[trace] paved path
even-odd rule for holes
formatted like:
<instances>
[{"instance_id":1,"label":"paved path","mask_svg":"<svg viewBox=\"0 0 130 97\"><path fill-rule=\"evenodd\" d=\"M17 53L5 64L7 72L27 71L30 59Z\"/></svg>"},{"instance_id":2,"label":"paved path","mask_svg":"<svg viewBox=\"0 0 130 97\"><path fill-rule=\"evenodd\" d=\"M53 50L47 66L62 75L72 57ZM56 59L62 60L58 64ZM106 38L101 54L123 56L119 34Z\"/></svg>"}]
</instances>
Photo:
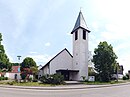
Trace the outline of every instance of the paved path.
<instances>
[{"instance_id":1,"label":"paved path","mask_svg":"<svg viewBox=\"0 0 130 97\"><path fill-rule=\"evenodd\" d=\"M5 87L7 88L0 87L0 97L130 97L130 84L124 84L126 85L121 84L123 85L111 86L107 86L98 88L100 87L97 86L92 88L90 87L91 88L77 89L79 88L75 89L71 89L71 88L67 89L63 89L59 90L61 89L53 90L43 90L27 89L11 88L9 88ZM70 87L72 86L59 86L62 87ZM78 87L81 87L81 85L78 85ZM74 84L72 87L75 87ZM58 88L60 87L56 87L54 88ZM76 86L77 88L77 85Z\"/></svg>"},{"instance_id":2,"label":"paved path","mask_svg":"<svg viewBox=\"0 0 130 97\"><path fill-rule=\"evenodd\" d=\"M113 84L105 85L86 85L82 84L74 85L65 85L53 86L49 86L45 87L47 86L43 87L38 87L24 86L18 86L4 85L0 85L0 87L7 88L11 88L24 89L28 89L41 90L63 90L76 89L81 89L94 88L110 87L123 85L127 85L130 84L130 82L126 82L128 83Z\"/></svg>"},{"instance_id":3,"label":"paved path","mask_svg":"<svg viewBox=\"0 0 130 97\"><path fill-rule=\"evenodd\" d=\"M0 97L130 97L130 84L128 83L126 84L118 85L114 86L108 85L110 86L105 85L101 86L103 85L74 85L63 86L49 87L45 87L41 89L39 87L35 87L34 89L34 87L26 89L18 87L13 88L11 87L0 87ZM45 89L49 88L48 89L48 90Z\"/></svg>"}]
</instances>

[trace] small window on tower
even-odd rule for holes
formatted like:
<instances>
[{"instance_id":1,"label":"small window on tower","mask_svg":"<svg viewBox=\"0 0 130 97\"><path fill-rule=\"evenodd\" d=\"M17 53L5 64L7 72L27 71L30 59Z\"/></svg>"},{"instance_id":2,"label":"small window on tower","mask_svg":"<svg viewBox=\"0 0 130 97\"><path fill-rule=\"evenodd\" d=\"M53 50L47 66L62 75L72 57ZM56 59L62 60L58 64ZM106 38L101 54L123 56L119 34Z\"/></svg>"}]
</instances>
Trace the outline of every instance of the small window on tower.
<instances>
[{"instance_id":1,"label":"small window on tower","mask_svg":"<svg viewBox=\"0 0 130 97\"><path fill-rule=\"evenodd\" d=\"M86 40L86 32L87 31L83 30L83 39Z\"/></svg>"},{"instance_id":2,"label":"small window on tower","mask_svg":"<svg viewBox=\"0 0 130 97\"><path fill-rule=\"evenodd\" d=\"M78 38L78 32L76 30L75 35L75 40L79 39Z\"/></svg>"}]
</instances>

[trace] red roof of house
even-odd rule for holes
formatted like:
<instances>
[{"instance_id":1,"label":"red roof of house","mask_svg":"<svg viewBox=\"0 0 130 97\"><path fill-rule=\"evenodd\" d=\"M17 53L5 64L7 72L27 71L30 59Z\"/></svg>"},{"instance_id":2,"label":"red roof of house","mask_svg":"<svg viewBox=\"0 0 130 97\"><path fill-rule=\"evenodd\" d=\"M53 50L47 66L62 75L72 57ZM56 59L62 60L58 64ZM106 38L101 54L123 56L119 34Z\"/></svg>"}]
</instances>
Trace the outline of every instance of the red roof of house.
<instances>
[{"instance_id":1,"label":"red roof of house","mask_svg":"<svg viewBox=\"0 0 130 97\"><path fill-rule=\"evenodd\" d=\"M20 66L12 66L12 70L11 73L19 73L20 71Z\"/></svg>"}]
</instances>

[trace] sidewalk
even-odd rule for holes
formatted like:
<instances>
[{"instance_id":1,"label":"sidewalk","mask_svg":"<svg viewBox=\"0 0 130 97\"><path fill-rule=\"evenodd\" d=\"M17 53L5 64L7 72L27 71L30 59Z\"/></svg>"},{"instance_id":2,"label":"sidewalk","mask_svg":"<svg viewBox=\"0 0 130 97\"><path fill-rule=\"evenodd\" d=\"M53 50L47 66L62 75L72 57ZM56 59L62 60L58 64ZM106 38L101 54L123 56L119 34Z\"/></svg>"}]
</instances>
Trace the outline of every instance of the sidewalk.
<instances>
[{"instance_id":1,"label":"sidewalk","mask_svg":"<svg viewBox=\"0 0 130 97\"><path fill-rule=\"evenodd\" d=\"M96 88L110 87L115 86L126 85L130 84L130 82L126 82L128 83L115 84L103 85L86 85L82 84L78 85L64 85L54 86L42 87L38 87L24 86L18 86L4 85L0 85L0 87L7 88L12 88L25 89L29 89L42 90L63 90L76 89L83 89Z\"/></svg>"}]
</instances>

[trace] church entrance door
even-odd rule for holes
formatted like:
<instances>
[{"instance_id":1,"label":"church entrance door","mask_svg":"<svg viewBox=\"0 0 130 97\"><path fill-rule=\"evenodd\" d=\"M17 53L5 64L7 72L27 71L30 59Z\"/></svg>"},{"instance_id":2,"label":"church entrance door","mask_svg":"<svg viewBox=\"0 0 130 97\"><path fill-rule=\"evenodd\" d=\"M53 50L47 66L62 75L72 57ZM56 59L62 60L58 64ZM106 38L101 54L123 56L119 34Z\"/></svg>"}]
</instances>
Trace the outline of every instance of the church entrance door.
<instances>
[{"instance_id":1,"label":"church entrance door","mask_svg":"<svg viewBox=\"0 0 130 97\"><path fill-rule=\"evenodd\" d=\"M59 73L64 76L64 80L66 81L70 81L69 80L70 75L69 70L58 70L55 72Z\"/></svg>"}]
</instances>

